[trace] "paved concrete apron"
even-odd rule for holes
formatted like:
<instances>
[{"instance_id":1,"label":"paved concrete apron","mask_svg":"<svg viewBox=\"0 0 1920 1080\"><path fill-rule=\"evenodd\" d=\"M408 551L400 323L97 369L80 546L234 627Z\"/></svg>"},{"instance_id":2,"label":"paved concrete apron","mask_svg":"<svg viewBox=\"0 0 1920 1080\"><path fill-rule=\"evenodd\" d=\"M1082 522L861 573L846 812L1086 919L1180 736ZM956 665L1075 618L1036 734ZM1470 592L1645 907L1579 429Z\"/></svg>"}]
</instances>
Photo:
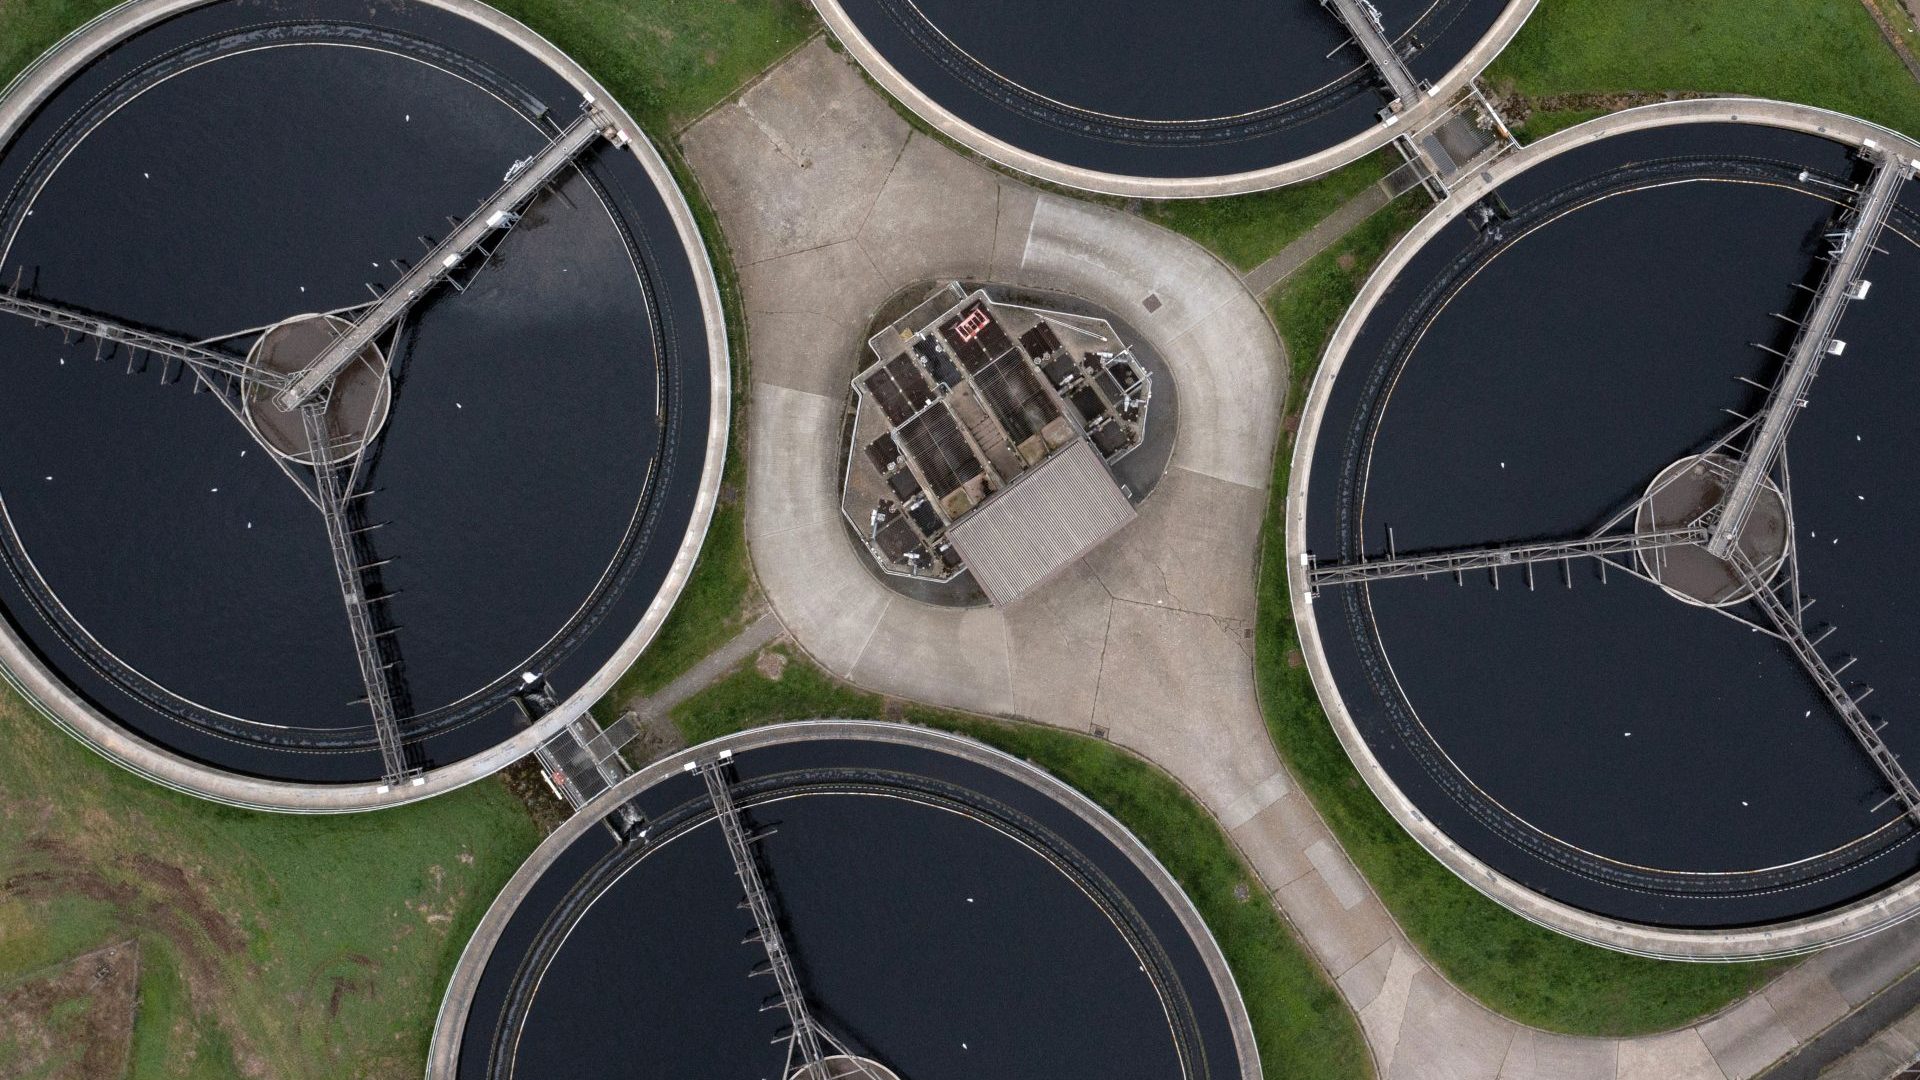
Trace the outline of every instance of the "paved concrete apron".
<instances>
[{"instance_id":1,"label":"paved concrete apron","mask_svg":"<svg viewBox=\"0 0 1920 1080\"><path fill-rule=\"evenodd\" d=\"M816 40L684 134L684 147L739 263L751 344L747 533L757 573L775 612L803 649L832 672L877 691L960 709L1017 716L1084 732L1097 728L1173 773L1227 826L1299 933L1360 1016L1382 1077L1392 1080L1746 1080L1920 962L1920 928L1900 930L1817 956L1718 1018L1678 1032L1635 1040L1580 1039L1534 1031L1489 1011L1451 986L1412 947L1277 758L1255 701L1251 658L1256 558L1285 386L1285 355L1260 305L1231 270L1190 241L1126 214L1035 190L983 168L912 129L843 58ZM847 536L837 503L843 420L866 326L879 304L904 285L943 277L977 278L1067 291L1115 310L1148 337L1174 373L1183 417L1170 471L1129 528L1012 609L942 609L914 602L885 589Z\"/></svg>"}]
</instances>

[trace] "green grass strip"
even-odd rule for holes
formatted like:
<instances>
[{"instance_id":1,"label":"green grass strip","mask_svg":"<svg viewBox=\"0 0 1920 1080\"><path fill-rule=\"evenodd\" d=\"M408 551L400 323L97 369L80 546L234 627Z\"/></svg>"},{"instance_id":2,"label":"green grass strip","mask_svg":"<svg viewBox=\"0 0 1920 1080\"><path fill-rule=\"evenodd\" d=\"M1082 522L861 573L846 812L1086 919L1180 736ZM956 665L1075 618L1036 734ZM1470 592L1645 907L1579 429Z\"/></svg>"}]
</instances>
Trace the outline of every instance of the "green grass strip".
<instances>
[{"instance_id":1,"label":"green grass strip","mask_svg":"<svg viewBox=\"0 0 1920 1080\"><path fill-rule=\"evenodd\" d=\"M1920 132L1920 88L1887 44L1861 0L1580 0L1542 3L1487 73L1490 83L1536 98L1563 94L1684 91L1755 95L1836 109L1910 133Z\"/></svg>"},{"instance_id":2,"label":"green grass strip","mask_svg":"<svg viewBox=\"0 0 1920 1080\"><path fill-rule=\"evenodd\" d=\"M1380 181L1401 160L1392 150L1384 150L1308 183L1253 194L1206 199L1161 201L1143 204L1142 216L1200 242L1243 273L1252 269L1275 254L1364 189Z\"/></svg>"}]
</instances>

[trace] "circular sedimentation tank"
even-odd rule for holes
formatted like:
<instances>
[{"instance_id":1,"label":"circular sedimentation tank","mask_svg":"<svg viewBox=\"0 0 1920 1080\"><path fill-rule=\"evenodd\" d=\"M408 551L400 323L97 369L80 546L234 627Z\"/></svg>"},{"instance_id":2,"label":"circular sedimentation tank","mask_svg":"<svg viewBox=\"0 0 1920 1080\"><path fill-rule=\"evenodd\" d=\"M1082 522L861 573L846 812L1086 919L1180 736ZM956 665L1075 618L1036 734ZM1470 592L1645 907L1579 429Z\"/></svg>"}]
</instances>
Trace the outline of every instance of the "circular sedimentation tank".
<instances>
[{"instance_id":1,"label":"circular sedimentation tank","mask_svg":"<svg viewBox=\"0 0 1920 1080\"><path fill-rule=\"evenodd\" d=\"M1871 288L1827 277L1863 227L1858 214L1882 176L1909 176L1917 148L1904 138L1834 113L1768 102L1726 99L1633 109L1562 133L1505 158L1423 222L1389 255L1335 333L1305 411L1288 512L1294 606L1306 658L1334 726L1374 792L1419 841L1465 880L1528 917L1590 941L1633 952L1704 959L1793 953L1866 933L1914 913L1920 829L1843 705L1822 691L1821 665L1859 707L1894 756L1920 762L1919 676L1904 659L1920 642L1908 612L1920 591L1903 558L1914 506L1901 493L1920 461L1906 431L1919 377L1902 361L1920 296L1920 182L1903 181L1863 273ZM1724 555L1711 546L1728 494L1759 445L1809 312L1834 288L1850 291L1832 348L1812 344L1818 377L1781 397L1792 426ZM1331 585L1328 567L1597 537L1636 538L1605 560L1587 555ZM1631 548L1666 530L1694 530L1660 547Z\"/></svg>"},{"instance_id":2,"label":"circular sedimentation tank","mask_svg":"<svg viewBox=\"0 0 1920 1080\"><path fill-rule=\"evenodd\" d=\"M1141 197L1193 197L1245 192L1305 180L1358 158L1435 118L1516 33L1536 0L1301 0L1220 2L1169 7L1140 0L1068 0L1043 4L957 0L814 0L825 22L874 78L928 123L977 152L1050 181L1084 189ZM1381 54L1397 56L1398 76L1383 75L1348 26L1348 18L1368 26Z\"/></svg>"},{"instance_id":3,"label":"circular sedimentation tank","mask_svg":"<svg viewBox=\"0 0 1920 1080\"><path fill-rule=\"evenodd\" d=\"M436 1026L428 1073L437 1080L492 1080L549 1075L893 1077L954 1080L983 1076L1044 1076L1058 1080L1253 1080L1260 1072L1244 1008L1216 944L1182 892L1132 835L1082 797L1037 769L966 739L900 725L814 720L730 736L647 767L571 819L533 854L484 917L454 974ZM783 996L720 818L730 802L792 967L796 995ZM819 1031L817 1064L788 1047L793 999Z\"/></svg>"},{"instance_id":4,"label":"circular sedimentation tank","mask_svg":"<svg viewBox=\"0 0 1920 1080\"><path fill-rule=\"evenodd\" d=\"M607 92L551 45L496 11L468 0L417 0L369 6L330 0L139 0L100 16L29 68L0 99L0 344L7 377L0 422L0 665L32 702L96 749L167 785L242 805L317 812L371 807L433 794L516 761L603 695L655 634L690 571L719 486L728 393L725 333L712 271L689 210L663 161ZM292 383L363 319L378 330L305 400L289 407ZM585 139L545 169L543 155L575 131ZM511 180L543 181L514 197Z\"/></svg>"}]
</instances>

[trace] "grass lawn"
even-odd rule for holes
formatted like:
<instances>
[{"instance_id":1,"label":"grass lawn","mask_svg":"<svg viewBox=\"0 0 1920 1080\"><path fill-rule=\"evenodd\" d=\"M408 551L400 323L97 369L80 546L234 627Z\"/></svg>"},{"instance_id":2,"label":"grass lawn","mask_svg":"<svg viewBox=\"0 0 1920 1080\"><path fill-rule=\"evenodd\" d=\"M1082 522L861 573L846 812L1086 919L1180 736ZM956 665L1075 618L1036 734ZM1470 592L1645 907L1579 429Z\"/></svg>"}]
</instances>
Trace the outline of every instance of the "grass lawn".
<instances>
[{"instance_id":1,"label":"grass lawn","mask_svg":"<svg viewBox=\"0 0 1920 1080\"><path fill-rule=\"evenodd\" d=\"M133 938L140 946L137 1019L132 1034L133 1079L170 1078L417 1076L423 1069L432 1019L459 952L485 907L541 837L523 808L493 780L415 806L347 817L316 818L232 810L173 793L107 764L5 692L0 698L0 744L7 748L0 779L0 986L100 946ZM0 1076L12 1074L0 1049Z\"/></svg>"},{"instance_id":2,"label":"grass lawn","mask_svg":"<svg viewBox=\"0 0 1920 1080\"><path fill-rule=\"evenodd\" d=\"M26 65L67 34L96 15L114 6L117 0L0 0L0 86L10 80Z\"/></svg>"},{"instance_id":3,"label":"grass lawn","mask_svg":"<svg viewBox=\"0 0 1920 1080\"><path fill-rule=\"evenodd\" d=\"M659 141L732 95L739 87L808 38L818 26L807 0L493 0L495 6L533 27L596 76Z\"/></svg>"},{"instance_id":4,"label":"grass lawn","mask_svg":"<svg viewBox=\"0 0 1920 1080\"><path fill-rule=\"evenodd\" d=\"M1759 95L1838 109L1914 134L1920 133L1920 89L1883 38L1859 0L1581 0L1540 5L1520 33L1489 69L1488 82L1504 91L1509 87L1531 98L1588 93L1697 91Z\"/></svg>"},{"instance_id":5,"label":"grass lawn","mask_svg":"<svg viewBox=\"0 0 1920 1080\"><path fill-rule=\"evenodd\" d=\"M1142 760L1097 739L1034 725L1019 725L909 705L889 711L888 700L839 682L792 654L777 681L748 665L675 709L673 718L691 743L759 724L812 717L895 718L965 734L1037 764L1094 799L1143 840L1187 891L1219 942L1245 998L1267 1076L1289 1080L1325 1080L1369 1077L1371 1064L1354 1017L1269 903L1242 901L1235 894L1244 885L1257 898L1263 890L1213 820L1174 780Z\"/></svg>"},{"instance_id":6,"label":"grass lawn","mask_svg":"<svg viewBox=\"0 0 1920 1080\"><path fill-rule=\"evenodd\" d=\"M1497 1011L1529 1025L1582 1035L1626 1035L1666 1030L1718 1009L1759 987L1785 968L1785 963L1688 964L1640 959L1586 945L1520 919L1470 887L1425 852L1387 813L1355 771L1319 704L1306 669L1287 662L1297 645L1288 597L1282 533L1291 444L1280 447L1266 526L1259 594L1256 679L1264 713L1276 744L1349 854L1365 873L1411 939L1449 980ZM1368 221L1300 270L1269 303L1290 354L1294 384L1288 401L1299 402L1332 331L1377 262L1427 207L1419 197L1410 195Z\"/></svg>"},{"instance_id":7,"label":"grass lawn","mask_svg":"<svg viewBox=\"0 0 1920 1080\"><path fill-rule=\"evenodd\" d=\"M1383 150L1317 180L1285 188L1239 196L1193 200L1169 200L1143 204L1142 216L1185 235L1209 248L1239 270L1248 271L1269 258L1359 192L1377 182L1401 162L1393 150Z\"/></svg>"}]
</instances>

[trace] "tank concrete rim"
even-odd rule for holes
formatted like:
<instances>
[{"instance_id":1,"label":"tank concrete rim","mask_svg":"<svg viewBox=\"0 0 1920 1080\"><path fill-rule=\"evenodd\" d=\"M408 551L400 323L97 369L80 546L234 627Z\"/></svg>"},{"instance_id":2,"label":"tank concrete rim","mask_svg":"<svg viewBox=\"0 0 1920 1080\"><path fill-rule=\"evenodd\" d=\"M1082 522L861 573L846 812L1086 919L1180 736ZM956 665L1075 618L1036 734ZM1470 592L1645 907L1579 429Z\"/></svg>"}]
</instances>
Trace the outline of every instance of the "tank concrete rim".
<instances>
[{"instance_id":1,"label":"tank concrete rim","mask_svg":"<svg viewBox=\"0 0 1920 1080\"><path fill-rule=\"evenodd\" d=\"M1801 132L1858 147L1871 139L1910 158L1920 157L1920 142L1878 125L1826 109L1756 98L1725 97L1661 103L1621 111L1569 128L1506 156L1465 181L1400 240L1375 269L1335 329L1310 386L1291 463L1285 514L1285 553L1295 627L1312 682L1326 714L1354 766L1389 813L1426 851L1462 880L1515 914L1562 934L1615 951L1664 959L1725 962L1794 956L1864 937L1920 914L1920 873L1836 910L1777 923L1730 930L1671 929L1599 916L1540 894L1488 866L1432 823L1390 778L1362 736L1334 681L1321 639L1304 570L1306 499L1313 453L1335 379L1368 316L1402 269L1441 229L1504 181L1564 152L1613 135L1692 123L1742 123Z\"/></svg>"},{"instance_id":2,"label":"tank concrete rim","mask_svg":"<svg viewBox=\"0 0 1920 1080\"><path fill-rule=\"evenodd\" d=\"M536 884L577 838L639 792L684 771L700 759L726 751L737 753L793 742L855 740L889 743L941 752L990 768L1036 788L1078 816L1118 849L1145 875L1179 920L1201 956L1225 1010L1241 1066L1238 1080L1262 1080L1263 1073L1246 1005L1220 946L1192 901L1153 852L1124 825L1086 795L1044 769L967 736L919 726L871 720L815 719L776 724L726 735L664 757L635 772L576 812L543 840L493 900L464 947L436 1017L426 1071L426 1080L457 1080L462 1036L479 982L508 923Z\"/></svg>"},{"instance_id":3,"label":"tank concrete rim","mask_svg":"<svg viewBox=\"0 0 1920 1080\"><path fill-rule=\"evenodd\" d=\"M813 0L814 6L835 37L880 86L938 132L1002 166L1052 183L1104 195L1159 199L1204 198L1247 193L1304 182L1351 163L1389 144L1401 132L1416 128L1438 114L1446 102L1477 78L1519 31L1540 0L1512 0L1474 47L1434 87L1433 93L1389 124L1380 122L1338 144L1294 161L1247 172L1201 177L1141 177L1071 166L1017 147L970 124L931 98L890 64L858 28L839 0Z\"/></svg>"},{"instance_id":4,"label":"tank concrete rim","mask_svg":"<svg viewBox=\"0 0 1920 1080\"><path fill-rule=\"evenodd\" d=\"M694 277L705 326L709 384L708 437L692 514L667 574L642 619L603 667L541 720L483 752L428 771L406 786L376 781L330 784L260 779L200 763L134 734L88 704L39 661L11 627L0 621L0 674L26 701L91 750L149 780L185 793L242 808L297 813L338 813L385 808L424 799L485 778L533 752L537 746L581 716L616 683L656 635L691 574L716 506L729 433L731 381L727 332L715 272L691 209L670 168L641 127L599 82L543 36L479 0L419 0L480 24L540 59L578 91L599 103L628 138L627 146L649 175L669 212ZM85 65L123 40L177 14L221 0L127 0L81 26L26 67L0 93L0 146L9 142L40 104Z\"/></svg>"}]
</instances>

